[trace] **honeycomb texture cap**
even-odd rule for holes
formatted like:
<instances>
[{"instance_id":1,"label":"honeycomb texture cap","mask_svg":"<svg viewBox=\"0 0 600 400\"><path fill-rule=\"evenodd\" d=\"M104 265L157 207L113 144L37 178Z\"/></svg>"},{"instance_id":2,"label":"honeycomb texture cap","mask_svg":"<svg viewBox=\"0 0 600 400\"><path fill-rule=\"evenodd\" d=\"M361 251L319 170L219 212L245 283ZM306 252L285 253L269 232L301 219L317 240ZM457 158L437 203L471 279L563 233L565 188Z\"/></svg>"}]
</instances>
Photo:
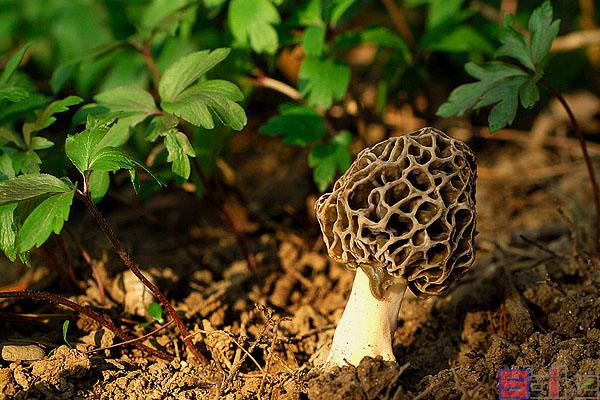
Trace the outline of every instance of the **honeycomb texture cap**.
<instances>
[{"instance_id":1,"label":"honeycomb texture cap","mask_svg":"<svg viewBox=\"0 0 600 400\"><path fill-rule=\"evenodd\" d=\"M475 258L473 243L476 230L475 194L476 164L474 155L467 145L434 128L428 127L404 136L390 138L360 152L350 167L336 182L332 192L321 195L315 206L317 216L330 257L354 270L364 264L385 269L390 275L406 279L409 287L416 296L425 297L438 294L470 268Z\"/></svg>"}]
</instances>

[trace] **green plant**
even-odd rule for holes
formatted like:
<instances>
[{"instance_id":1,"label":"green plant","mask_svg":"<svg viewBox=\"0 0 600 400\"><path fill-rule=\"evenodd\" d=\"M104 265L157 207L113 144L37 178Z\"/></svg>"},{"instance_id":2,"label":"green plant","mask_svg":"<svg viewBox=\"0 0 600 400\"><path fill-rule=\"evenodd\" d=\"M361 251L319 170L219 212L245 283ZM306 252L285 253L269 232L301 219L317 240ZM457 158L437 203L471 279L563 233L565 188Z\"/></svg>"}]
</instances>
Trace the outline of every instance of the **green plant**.
<instances>
[{"instance_id":1,"label":"green plant","mask_svg":"<svg viewBox=\"0 0 600 400\"><path fill-rule=\"evenodd\" d=\"M152 291L176 322L185 343L200 362L205 362L204 358L192 344L185 326L161 291L145 277L121 245L115 234L95 205L107 192L110 182L109 173L127 170L135 190L139 189L137 170L142 170L162 185L162 181L132 155L120 147L128 142L132 129L150 117L146 139L153 143L161 136L168 153L167 160L176 179L183 181L189 179L191 170L189 157L195 157L195 152L181 127L185 122L213 130L216 121L239 131L246 123L246 113L238 103L243 97L237 86L229 81L203 79L206 73L226 58L231 50L225 48L193 52L174 62L160 75L151 56L148 61L148 68L155 77L159 106L151 93L135 85L120 86L93 96L96 102L80 108L74 119L86 119L85 130L66 138L64 149L53 149L50 155L68 160L81 176L75 180L40 171L44 161L37 152L53 147L54 143L39 134L56 121L56 114L82 102L81 97L71 96L47 104L46 99L40 97L37 103L29 103L36 95L21 85L14 75L29 46L24 46L10 58L0 78L0 100L36 114L34 118L24 123L19 134L10 123L1 128L0 199L0 246L9 259L14 261L18 255L22 261L28 262L28 253L32 248L42 246L53 232L58 235L69 217L73 198L82 199L127 267ZM21 115L18 111L15 116L8 114L8 121L18 121ZM64 162L59 170L68 171L70 166Z\"/></svg>"},{"instance_id":2,"label":"green plant","mask_svg":"<svg viewBox=\"0 0 600 400\"><path fill-rule=\"evenodd\" d=\"M69 319L65 320L62 326L62 332L63 340L67 346L72 347L72 346L68 340L68 331L70 323Z\"/></svg>"},{"instance_id":3,"label":"green plant","mask_svg":"<svg viewBox=\"0 0 600 400\"><path fill-rule=\"evenodd\" d=\"M478 81L462 85L453 90L447 102L441 105L437 112L439 117L463 116L468 110L477 110L492 106L488 117L490 132L495 132L514 122L519 103L525 108L532 108L540 99L539 86L545 87L558 99L566 111L579 141L587 167L596 207L596 250L600 249L600 192L593 165L589 156L586 143L578 124L570 107L560 92L547 82L543 77L551 46L559 31L560 21L553 19L553 10L550 2L547 1L533 11L529 19L527 35L515 27L515 19L511 14L506 15L504 22L504 29L500 37L501 45L495 52L495 56L498 60L481 65L470 63L465 65L466 72Z\"/></svg>"}]
</instances>

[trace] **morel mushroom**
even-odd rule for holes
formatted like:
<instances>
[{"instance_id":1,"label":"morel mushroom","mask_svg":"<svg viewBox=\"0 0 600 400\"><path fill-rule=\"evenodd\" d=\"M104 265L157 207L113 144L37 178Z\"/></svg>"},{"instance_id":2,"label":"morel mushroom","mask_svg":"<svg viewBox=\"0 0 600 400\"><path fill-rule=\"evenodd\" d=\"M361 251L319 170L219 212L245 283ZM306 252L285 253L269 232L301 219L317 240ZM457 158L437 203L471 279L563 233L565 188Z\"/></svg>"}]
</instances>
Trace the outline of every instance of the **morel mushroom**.
<instances>
[{"instance_id":1,"label":"morel mushroom","mask_svg":"<svg viewBox=\"0 0 600 400\"><path fill-rule=\"evenodd\" d=\"M352 364L357 366L364 356L382 356L384 360L395 360L392 347L392 341L404 293L407 287L420 298L439 294L469 269L474 260L476 163L474 155L467 145L436 129L428 127L404 136L390 138L360 152L350 167L335 184L332 192L318 198L315 208L330 257L356 271L351 294L335 332L331 349L324 366Z\"/></svg>"}]
</instances>

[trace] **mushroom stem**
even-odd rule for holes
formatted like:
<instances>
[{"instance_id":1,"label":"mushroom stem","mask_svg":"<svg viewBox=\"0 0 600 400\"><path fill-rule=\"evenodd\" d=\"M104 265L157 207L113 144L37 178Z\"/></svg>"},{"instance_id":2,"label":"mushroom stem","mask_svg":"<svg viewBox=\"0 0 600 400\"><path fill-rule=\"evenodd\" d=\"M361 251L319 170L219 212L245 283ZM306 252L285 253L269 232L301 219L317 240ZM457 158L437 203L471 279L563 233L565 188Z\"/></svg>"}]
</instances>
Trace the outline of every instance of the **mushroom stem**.
<instances>
[{"instance_id":1,"label":"mushroom stem","mask_svg":"<svg viewBox=\"0 0 600 400\"><path fill-rule=\"evenodd\" d=\"M380 300L375 298L370 290L369 278L362 268L357 268L351 293L341 318L336 328L330 352L323 367L327 368L335 365L342 366L348 364L357 366L365 356L373 357L382 356L384 360L395 361L392 346L393 335L397 327L398 316L403 298L407 286L405 279L397 280L386 290L384 298Z\"/></svg>"}]
</instances>

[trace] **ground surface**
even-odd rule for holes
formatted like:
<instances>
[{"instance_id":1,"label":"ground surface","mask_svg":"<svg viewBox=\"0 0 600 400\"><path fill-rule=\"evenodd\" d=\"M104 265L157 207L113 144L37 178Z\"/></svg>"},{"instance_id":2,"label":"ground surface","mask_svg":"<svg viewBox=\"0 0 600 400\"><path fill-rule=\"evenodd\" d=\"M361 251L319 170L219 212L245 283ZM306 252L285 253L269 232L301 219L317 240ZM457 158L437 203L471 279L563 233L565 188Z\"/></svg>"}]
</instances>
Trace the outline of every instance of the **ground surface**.
<instances>
[{"instance_id":1,"label":"ground surface","mask_svg":"<svg viewBox=\"0 0 600 400\"><path fill-rule=\"evenodd\" d=\"M102 206L131 253L177 306L203 354L212 360L210 366L199 366L186 352L172 325L149 337L145 343L178 357L171 363L156 360L127 345L104 349L118 342L107 331L65 309L28 301L0 302L0 346L37 344L48 356L38 361L0 361L0 399L77 398L146 399L263 398L300 399L497 399L499 368L530 367L535 395L548 395L550 377L558 376L560 395L569 398L600 388L600 271L596 262L585 256L590 197L583 165L571 139L553 138L550 145L525 152L528 144L518 132L494 139L465 137L478 153L480 178L478 185L478 260L470 272L444 296L423 301L409 296L403 305L394 347L399 364L365 359L358 368L346 367L326 374L312 368L324 356L351 286L352 274L328 260L311 209L315 199L303 153L251 135L240 136L233 144L232 169L220 168L227 182L239 189L240 197L230 190L231 209L239 229L244 232L258 267L252 271L236 240L210 201L199 202L182 190L151 198L139 214L125 186L111 195ZM101 305L99 289L74 242L65 237L66 250L81 287L73 289L58 265L66 264L57 241L34 257L35 268L26 272L6 264L0 285L65 293L76 301L102 311L139 337L159 327L156 323L144 327L145 298L123 273L123 267L82 209L69 227L89 252L106 288L106 304ZM73 348L63 345L62 326L66 318L72 320L67 337Z\"/></svg>"}]
</instances>

